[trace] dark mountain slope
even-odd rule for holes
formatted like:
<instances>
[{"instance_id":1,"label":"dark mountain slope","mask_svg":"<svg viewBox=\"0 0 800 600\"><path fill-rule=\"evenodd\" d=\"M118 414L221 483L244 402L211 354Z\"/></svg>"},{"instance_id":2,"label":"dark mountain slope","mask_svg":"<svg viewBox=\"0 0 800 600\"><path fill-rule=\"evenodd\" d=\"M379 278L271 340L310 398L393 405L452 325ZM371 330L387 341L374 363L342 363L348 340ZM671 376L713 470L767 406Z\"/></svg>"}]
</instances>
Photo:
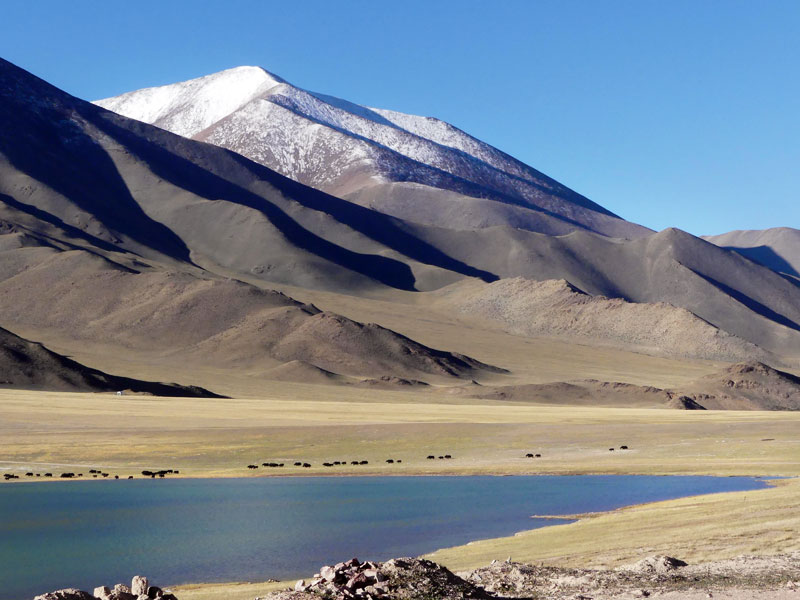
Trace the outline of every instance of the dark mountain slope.
<instances>
[{"instance_id":1,"label":"dark mountain slope","mask_svg":"<svg viewBox=\"0 0 800 600\"><path fill-rule=\"evenodd\" d=\"M126 116L162 127L180 135L225 147L307 185L406 220L439 226L473 228L499 224L517 226L546 233L565 233L579 228L614 236L637 237L649 233L645 228L625 221L604 208L523 163L442 121L362 106L340 99L303 90L258 67L239 67L189 81L131 92L96 103ZM458 213L458 225L449 217Z\"/></svg>"},{"instance_id":2,"label":"dark mountain slope","mask_svg":"<svg viewBox=\"0 0 800 600\"><path fill-rule=\"evenodd\" d=\"M703 236L704 239L717 245L737 252L756 262L777 271L800 279L800 230L784 227L762 230L750 230L732 231L724 234L712 236Z\"/></svg>"},{"instance_id":3,"label":"dark mountain slope","mask_svg":"<svg viewBox=\"0 0 800 600\"><path fill-rule=\"evenodd\" d=\"M200 387L152 382L111 375L85 366L64 356L55 353L40 344L26 340L0 327L0 387L54 391L92 392L126 391L162 396L185 397L222 397Z\"/></svg>"},{"instance_id":4,"label":"dark mountain slope","mask_svg":"<svg viewBox=\"0 0 800 600\"><path fill-rule=\"evenodd\" d=\"M6 62L0 62L0 122L7 133L0 140L0 190L19 210L48 212L49 218L136 254L188 263L195 254L225 268L266 275L267 279L316 287L360 288L370 284L369 279L403 289L414 289L415 277L406 260L461 274L491 279L491 275L465 265L411 235L394 219L335 198L295 182L223 149L181 138L160 129L125 118L65 94ZM264 265L264 257L278 259Z\"/></svg>"}]
</instances>

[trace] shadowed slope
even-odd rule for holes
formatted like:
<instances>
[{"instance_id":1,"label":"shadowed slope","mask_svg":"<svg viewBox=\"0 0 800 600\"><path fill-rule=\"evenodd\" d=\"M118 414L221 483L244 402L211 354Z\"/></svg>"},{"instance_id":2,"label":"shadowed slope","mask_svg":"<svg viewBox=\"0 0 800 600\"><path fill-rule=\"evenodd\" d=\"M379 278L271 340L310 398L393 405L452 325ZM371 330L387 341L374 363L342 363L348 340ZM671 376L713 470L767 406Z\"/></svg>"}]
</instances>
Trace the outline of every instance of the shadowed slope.
<instances>
[{"instance_id":1,"label":"shadowed slope","mask_svg":"<svg viewBox=\"0 0 800 600\"><path fill-rule=\"evenodd\" d=\"M735 253L718 247L677 229L668 229L643 239L628 241L613 240L585 232L578 232L556 237L503 228L492 228L469 232L418 228L421 237L431 236L445 252L477 267L493 271L503 278L520 277L533 280L564 279L586 293L641 303L665 302L687 310L720 329L776 353L800 357L800 336L794 325L800 322L800 286L782 276Z\"/></svg>"},{"instance_id":2,"label":"shadowed slope","mask_svg":"<svg viewBox=\"0 0 800 600\"><path fill-rule=\"evenodd\" d=\"M240 67L185 82L131 92L95 103L121 114L159 126L179 134L225 147L305 184L404 219L436 225L453 226L445 217L450 208L482 199L488 202L484 216L462 216L462 224L468 228L485 226L487 217L491 224L510 224L512 218L518 225L549 233L582 228L620 237L639 237L648 230L619 218L611 212L521 162L442 121L365 107L337 98L302 90L258 67ZM416 195L437 207L437 211L419 211L417 206L405 206L395 190L413 183ZM508 211L503 206L521 209Z\"/></svg>"},{"instance_id":3,"label":"shadowed slope","mask_svg":"<svg viewBox=\"0 0 800 600\"><path fill-rule=\"evenodd\" d=\"M719 235L702 237L706 240L715 244L735 251L758 263L768 267L778 272L800 278L800 230L783 227L763 230L748 230L734 231Z\"/></svg>"},{"instance_id":4,"label":"shadowed slope","mask_svg":"<svg viewBox=\"0 0 800 600\"><path fill-rule=\"evenodd\" d=\"M112 375L85 366L64 356L54 353L40 344L26 340L0 327L0 387L5 387L54 391L87 392L129 391L136 393L144 393L161 396L196 397L222 397L200 387L151 382Z\"/></svg>"},{"instance_id":5,"label":"shadowed slope","mask_svg":"<svg viewBox=\"0 0 800 600\"><path fill-rule=\"evenodd\" d=\"M492 321L507 331L520 335L554 337L562 340L571 339L585 344L610 345L651 354L714 360L747 360L757 357L767 360L771 356L762 349L715 327L686 310L664 303L631 303L624 300L588 295L563 280L534 281L513 277L488 284L472 281L459 282L436 292L442 304L463 313Z\"/></svg>"},{"instance_id":6,"label":"shadowed slope","mask_svg":"<svg viewBox=\"0 0 800 600\"><path fill-rule=\"evenodd\" d=\"M266 373L283 363L302 362L315 372L361 376L432 377L438 380L478 377L504 371L459 354L434 349L378 325L361 323L296 301L283 294L236 281L217 278L202 279L192 275L151 268L143 264L138 272L101 257L80 250L62 251L47 246L1 251L0 311L5 322L12 322L26 331L38 331L73 342L100 342L178 361L191 360L191 364Z\"/></svg>"},{"instance_id":7,"label":"shadowed slope","mask_svg":"<svg viewBox=\"0 0 800 600\"><path fill-rule=\"evenodd\" d=\"M433 267L488 279L493 277L449 257L436 248L417 239L395 220L307 188L225 150L181 138L160 129L124 118L70 96L6 62L0 62L0 72L6 93L2 96L3 118L11 132L1 150L6 162L0 160L1 190L17 207L28 206L94 237L137 253L187 262L194 253L225 268L260 274L269 279L314 287L365 287L372 280L403 289L414 289L415 276L404 261L411 260ZM232 248L221 240L240 239L243 228L249 228L249 248ZM264 256L281 257L280 265L263 265ZM94 186L86 195L81 185Z\"/></svg>"}]
</instances>

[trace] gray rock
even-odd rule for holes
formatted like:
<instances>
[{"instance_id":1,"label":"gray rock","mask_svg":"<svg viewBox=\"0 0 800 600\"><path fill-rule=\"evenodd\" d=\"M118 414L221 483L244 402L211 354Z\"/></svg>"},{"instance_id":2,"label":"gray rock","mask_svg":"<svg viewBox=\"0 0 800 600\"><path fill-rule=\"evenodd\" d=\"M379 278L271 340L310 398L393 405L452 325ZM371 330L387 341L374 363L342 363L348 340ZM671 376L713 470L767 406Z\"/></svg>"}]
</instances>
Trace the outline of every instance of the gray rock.
<instances>
[{"instance_id":1,"label":"gray rock","mask_svg":"<svg viewBox=\"0 0 800 600\"><path fill-rule=\"evenodd\" d=\"M127 586L123 584L116 584L113 589L113 592L117 594L131 594L131 589Z\"/></svg>"},{"instance_id":2,"label":"gray rock","mask_svg":"<svg viewBox=\"0 0 800 600\"><path fill-rule=\"evenodd\" d=\"M111 596L112 592L110 588L105 586L97 587L93 590L93 595L101 600L109 600Z\"/></svg>"},{"instance_id":3,"label":"gray rock","mask_svg":"<svg viewBox=\"0 0 800 600\"><path fill-rule=\"evenodd\" d=\"M333 582L336 578L336 571L334 567L328 566L323 566L320 570L320 575L324 581Z\"/></svg>"},{"instance_id":4,"label":"gray rock","mask_svg":"<svg viewBox=\"0 0 800 600\"><path fill-rule=\"evenodd\" d=\"M307 591L308 587L305 581L301 579L297 581L294 587L295 592L296 591L301 592Z\"/></svg>"},{"instance_id":5,"label":"gray rock","mask_svg":"<svg viewBox=\"0 0 800 600\"><path fill-rule=\"evenodd\" d=\"M147 592L149 585L148 579L144 576L137 575L133 577L131 587L131 593L136 596L147 596Z\"/></svg>"},{"instance_id":6,"label":"gray rock","mask_svg":"<svg viewBox=\"0 0 800 600\"><path fill-rule=\"evenodd\" d=\"M64 589L58 590L40 595L35 597L34 600L95 600L93 596L87 592L73 588L66 588Z\"/></svg>"}]
</instances>

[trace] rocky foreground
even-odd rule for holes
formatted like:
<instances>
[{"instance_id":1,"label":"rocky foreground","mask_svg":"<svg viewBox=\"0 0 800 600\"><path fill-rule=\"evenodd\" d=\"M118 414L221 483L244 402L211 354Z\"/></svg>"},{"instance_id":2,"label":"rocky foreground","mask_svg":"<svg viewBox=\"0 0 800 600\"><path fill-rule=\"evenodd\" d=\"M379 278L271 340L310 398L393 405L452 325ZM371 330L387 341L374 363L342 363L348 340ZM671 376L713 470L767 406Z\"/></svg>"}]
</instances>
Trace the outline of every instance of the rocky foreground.
<instances>
[{"instance_id":1,"label":"rocky foreground","mask_svg":"<svg viewBox=\"0 0 800 600\"><path fill-rule=\"evenodd\" d=\"M666 600L717 598L740 600L755 598L778 600L800 599L800 553L768 557L747 556L711 563L692 565L668 556L651 556L629 565L609 570L567 568L495 561L483 568L457 573L429 560L414 558L399 558L380 563L355 559L322 568L311 579L298 581L292 589L273 592L254 600L501 600L505 599L556 600L621 600L656 597ZM177 600L174 595L148 584L148 579L136 576L130 588L120 584L112 588L96 588L93 595L79 590L67 589L38 596L33 600Z\"/></svg>"},{"instance_id":2,"label":"rocky foreground","mask_svg":"<svg viewBox=\"0 0 800 600\"><path fill-rule=\"evenodd\" d=\"M96 587L92 593L72 588L62 589L36 596L33 600L178 600L173 594L156 586L151 586L147 577L137 575L133 577L131 587L118 583L111 588L106 586Z\"/></svg>"}]
</instances>

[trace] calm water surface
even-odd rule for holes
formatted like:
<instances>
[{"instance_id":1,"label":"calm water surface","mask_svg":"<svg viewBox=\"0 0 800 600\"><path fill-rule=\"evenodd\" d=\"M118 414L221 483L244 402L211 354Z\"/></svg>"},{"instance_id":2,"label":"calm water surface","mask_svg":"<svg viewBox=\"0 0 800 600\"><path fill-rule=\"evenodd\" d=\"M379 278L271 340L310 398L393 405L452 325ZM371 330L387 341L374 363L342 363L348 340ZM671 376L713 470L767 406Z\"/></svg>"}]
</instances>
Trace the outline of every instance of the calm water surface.
<instances>
[{"instance_id":1,"label":"calm water surface","mask_svg":"<svg viewBox=\"0 0 800 600\"><path fill-rule=\"evenodd\" d=\"M0 600L21 600L52 589L71 587L92 590L95 586L127 581L135 574L144 574L157 584L294 578L314 572L320 566L356 556L363 560L422 554L440 548L554 524L550 520L530 519L531 514L567 514L614 509L626 505L705 493L758 489L766 485L758 479L687 476L525 476L503 477L476 476L472 477L375 477L136 480L0 484Z\"/></svg>"}]
</instances>

